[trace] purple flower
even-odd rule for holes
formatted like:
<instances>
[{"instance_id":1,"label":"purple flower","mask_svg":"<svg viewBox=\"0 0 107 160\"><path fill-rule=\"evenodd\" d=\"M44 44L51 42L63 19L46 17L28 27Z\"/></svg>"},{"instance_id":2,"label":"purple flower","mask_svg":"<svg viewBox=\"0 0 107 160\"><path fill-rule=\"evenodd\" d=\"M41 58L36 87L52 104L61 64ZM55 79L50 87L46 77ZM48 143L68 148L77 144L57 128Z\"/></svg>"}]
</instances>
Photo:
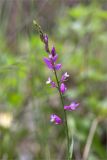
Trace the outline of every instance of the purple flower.
<instances>
[{"instance_id":1,"label":"purple flower","mask_svg":"<svg viewBox=\"0 0 107 160\"><path fill-rule=\"evenodd\" d=\"M44 61L49 69L54 69L54 67L50 59L46 58L44 58Z\"/></svg>"},{"instance_id":2,"label":"purple flower","mask_svg":"<svg viewBox=\"0 0 107 160\"><path fill-rule=\"evenodd\" d=\"M50 54L49 52L49 58L44 58L44 61L49 69L58 70L60 70L62 66L61 64L55 64L56 60L57 62L58 56L59 55L57 55L54 47L53 46ZM48 49L48 51L49 51L49 50Z\"/></svg>"},{"instance_id":3,"label":"purple flower","mask_svg":"<svg viewBox=\"0 0 107 160\"><path fill-rule=\"evenodd\" d=\"M61 78L61 82L65 81L65 79L66 81L69 76L67 72L63 74Z\"/></svg>"},{"instance_id":4,"label":"purple flower","mask_svg":"<svg viewBox=\"0 0 107 160\"><path fill-rule=\"evenodd\" d=\"M62 66L62 64L56 64L55 67L56 70L60 70Z\"/></svg>"},{"instance_id":5,"label":"purple flower","mask_svg":"<svg viewBox=\"0 0 107 160\"><path fill-rule=\"evenodd\" d=\"M67 89L64 83L61 83L60 88L61 93L65 93L65 92Z\"/></svg>"},{"instance_id":6,"label":"purple flower","mask_svg":"<svg viewBox=\"0 0 107 160\"><path fill-rule=\"evenodd\" d=\"M44 62L45 62L48 68L52 70L53 69L57 70L61 69L62 65L60 64L53 64L55 63L51 61L53 60L46 58L44 58Z\"/></svg>"},{"instance_id":7,"label":"purple flower","mask_svg":"<svg viewBox=\"0 0 107 160\"><path fill-rule=\"evenodd\" d=\"M58 116L54 114L53 113L50 117L50 121L55 123L56 124L61 124L62 122L61 118Z\"/></svg>"},{"instance_id":8,"label":"purple flower","mask_svg":"<svg viewBox=\"0 0 107 160\"><path fill-rule=\"evenodd\" d=\"M68 111L76 110L76 109L79 105L79 103L73 102L68 106L64 106L64 110L70 110Z\"/></svg>"},{"instance_id":9,"label":"purple flower","mask_svg":"<svg viewBox=\"0 0 107 160\"><path fill-rule=\"evenodd\" d=\"M54 88L56 87L56 85L54 81L52 81L50 77L49 77L47 81L46 80L46 84L51 84L51 87Z\"/></svg>"}]
</instances>

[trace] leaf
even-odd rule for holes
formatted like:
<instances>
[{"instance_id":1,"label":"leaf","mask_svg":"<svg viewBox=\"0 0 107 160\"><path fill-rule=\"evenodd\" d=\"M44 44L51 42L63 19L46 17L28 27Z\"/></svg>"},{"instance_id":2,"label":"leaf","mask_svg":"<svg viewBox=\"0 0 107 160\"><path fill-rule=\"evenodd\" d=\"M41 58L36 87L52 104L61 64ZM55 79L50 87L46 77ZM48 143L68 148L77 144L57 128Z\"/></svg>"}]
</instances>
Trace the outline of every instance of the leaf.
<instances>
[{"instance_id":1,"label":"leaf","mask_svg":"<svg viewBox=\"0 0 107 160\"><path fill-rule=\"evenodd\" d=\"M73 152L74 142L73 136L72 134L72 139L70 147L70 159L72 159Z\"/></svg>"}]
</instances>

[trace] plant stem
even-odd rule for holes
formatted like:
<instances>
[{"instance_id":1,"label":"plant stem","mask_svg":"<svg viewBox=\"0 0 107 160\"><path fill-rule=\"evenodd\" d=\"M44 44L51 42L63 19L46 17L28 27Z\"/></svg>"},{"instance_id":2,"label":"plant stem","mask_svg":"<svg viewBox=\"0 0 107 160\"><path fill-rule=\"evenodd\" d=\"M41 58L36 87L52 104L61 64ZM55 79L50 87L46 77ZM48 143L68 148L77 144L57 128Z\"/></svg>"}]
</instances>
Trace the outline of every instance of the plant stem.
<instances>
[{"instance_id":1,"label":"plant stem","mask_svg":"<svg viewBox=\"0 0 107 160\"><path fill-rule=\"evenodd\" d=\"M64 114L65 124L64 122L66 132L67 142L67 159L70 160L70 158L69 154L70 156L69 151L70 147L69 142L69 138L68 127L67 118L66 111L64 109L64 103L63 99L62 94L60 91L60 86L59 82L55 68L54 70L55 76L58 87L58 89L61 101Z\"/></svg>"}]
</instances>

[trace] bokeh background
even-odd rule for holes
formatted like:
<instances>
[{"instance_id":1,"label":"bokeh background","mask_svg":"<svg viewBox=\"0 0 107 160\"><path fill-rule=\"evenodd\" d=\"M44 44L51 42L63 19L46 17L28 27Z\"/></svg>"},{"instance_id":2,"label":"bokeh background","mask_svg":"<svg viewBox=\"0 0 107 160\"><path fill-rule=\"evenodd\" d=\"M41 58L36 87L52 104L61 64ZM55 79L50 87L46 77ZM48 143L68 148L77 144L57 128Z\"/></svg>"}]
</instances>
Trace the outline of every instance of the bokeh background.
<instances>
[{"instance_id":1,"label":"bokeh background","mask_svg":"<svg viewBox=\"0 0 107 160\"><path fill-rule=\"evenodd\" d=\"M52 72L48 70L43 61L43 57L47 55L44 50L43 44L40 40L39 35L33 25L33 20L35 20L41 25L43 29L49 36L50 47L54 44L59 55L59 60L63 65L62 71L59 75L66 71L70 74L70 77L66 84L68 88L64 98L67 105L73 100L80 102L80 106L76 112L68 112L69 135L73 138L73 160L82 160L87 149L89 149L88 160L107 160L107 75L107 0L0 0L0 160L65 160L66 144L65 132L63 126L56 126L50 123L49 118L51 113L55 113L63 117L63 112L61 108L59 97L57 91L46 85L47 77L52 76Z\"/></svg>"}]
</instances>

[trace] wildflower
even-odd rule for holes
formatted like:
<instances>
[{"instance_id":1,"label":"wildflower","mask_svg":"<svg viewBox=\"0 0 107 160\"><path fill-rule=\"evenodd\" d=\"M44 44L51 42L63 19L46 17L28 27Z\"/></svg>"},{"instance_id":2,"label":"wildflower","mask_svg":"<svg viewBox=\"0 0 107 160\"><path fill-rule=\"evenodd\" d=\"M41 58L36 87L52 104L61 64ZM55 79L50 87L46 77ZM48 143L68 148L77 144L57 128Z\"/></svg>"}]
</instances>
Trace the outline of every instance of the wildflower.
<instances>
[{"instance_id":1,"label":"wildflower","mask_svg":"<svg viewBox=\"0 0 107 160\"><path fill-rule=\"evenodd\" d=\"M48 36L42 32L41 27L37 25L36 25L38 28L41 39L43 42L45 46L45 50L48 54L49 57L48 58L44 58L44 61L45 63L49 69L55 71L53 72L55 75L56 81L56 85L54 81L53 82L49 76L48 81L47 79L46 84L51 84L51 87L56 87L59 91L59 92L61 99L62 105L64 104L62 95L67 89L65 83L64 85L64 81L66 81L69 76L67 72L63 74L59 82L56 70L60 70L62 66L61 64L56 64L57 58L58 60L58 55L56 53L55 47L52 47L51 51L49 48L48 41ZM70 159L70 155L69 152L70 148L69 141L69 136L68 132L67 117L66 112L64 112L65 127L67 139L68 151L68 159ZM62 123L62 119L58 116L55 114L51 114L50 119L51 123L52 121L53 123L58 125ZM71 111L76 109L79 105L79 103L72 102L69 106L62 106L64 107L63 110L67 110Z\"/></svg>"},{"instance_id":2,"label":"wildflower","mask_svg":"<svg viewBox=\"0 0 107 160\"><path fill-rule=\"evenodd\" d=\"M52 59L44 58L44 61L49 69L54 70L52 69L58 70L63 66L60 64L54 64L53 60Z\"/></svg>"},{"instance_id":3,"label":"wildflower","mask_svg":"<svg viewBox=\"0 0 107 160\"><path fill-rule=\"evenodd\" d=\"M67 72L63 74L61 78L61 82L66 81L69 76Z\"/></svg>"},{"instance_id":4,"label":"wildflower","mask_svg":"<svg viewBox=\"0 0 107 160\"><path fill-rule=\"evenodd\" d=\"M55 123L56 124L61 124L62 122L61 118L58 116L54 114L51 114L50 119L50 121Z\"/></svg>"},{"instance_id":5,"label":"wildflower","mask_svg":"<svg viewBox=\"0 0 107 160\"><path fill-rule=\"evenodd\" d=\"M65 93L65 92L67 89L64 83L61 83L60 88L61 93Z\"/></svg>"},{"instance_id":6,"label":"wildflower","mask_svg":"<svg viewBox=\"0 0 107 160\"><path fill-rule=\"evenodd\" d=\"M50 77L49 77L47 81L46 80L46 84L51 84L51 87L54 88L56 87L56 85L54 81L52 81Z\"/></svg>"},{"instance_id":7,"label":"wildflower","mask_svg":"<svg viewBox=\"0 0 107 160\"><path fill-rule=\"evenodd\" d=\"M73 102L68 106L64 106L64 110L70 110L68 111L76 110L76 109L79 105L79 103Z\"/></svg>"}]
</instances>

